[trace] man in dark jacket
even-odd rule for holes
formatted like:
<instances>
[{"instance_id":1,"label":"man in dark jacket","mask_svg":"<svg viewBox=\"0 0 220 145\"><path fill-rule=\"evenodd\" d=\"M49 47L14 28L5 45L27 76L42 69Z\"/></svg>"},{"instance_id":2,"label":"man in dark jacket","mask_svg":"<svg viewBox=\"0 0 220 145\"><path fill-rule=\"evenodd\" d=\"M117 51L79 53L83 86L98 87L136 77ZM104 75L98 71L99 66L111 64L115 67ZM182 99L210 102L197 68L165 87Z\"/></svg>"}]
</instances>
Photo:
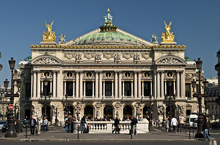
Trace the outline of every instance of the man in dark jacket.
<instances>
[{"instance_id":1,"label":"man in dark jacket","mask_svg":"<svg viewBox=\"0 0 220 145\"><path fill-rule=\"evenodd\" d=\"M117 131L119 135L120 133L119 122L118 115L114 121L114 125L115 127L113 131L111 132L114 133L114 131L116 135Z\"/></svg>"},{"instance_id":2,"label":"man in dark jacket","mask_svg":"<svg viewBox=\"0 0 220 145\"><path fill-rule=\"evenodd\" d=\"M208 131L207 123L206 119L203 123L203 128L204 134L204 138L205 142L207 137L209 142L210 140L210 136L209 138Z\"/></svg>"},{"instance_id":3,"label":"man in dark jacket","mask_svg":"<svg viewBox=\"0 0 220 145\"><path fill-rule=\"evenodd\" d=\"M208 117L206 117L206 123L208 131L208 135L210 136L210 129L212 128L211 123Z\"/></svg>"},{"instance_id":4,"label":"man in dark jacket","mask_svg":"<svg viewBox=\"0 0 220 145\"><path fill-rule=\"evenodd\" d=\"M36 121L33 117L33 115L30 120L30 127L31 135L34 135L34 131L36 126L37 126L37 122Z\"/></svg>"},{"instance_id":5,"label":"man in dark jacket","mask_svg":"<svg viewBox=\"0 0 220 145\"><path fill-rule=\"evenodd\" d=\"M134 116L132 120L131 119L132 130L133 128L132 132L132 135L137 135L136 126L138 122L135 116Z\"/></svg>"}]
</instances>

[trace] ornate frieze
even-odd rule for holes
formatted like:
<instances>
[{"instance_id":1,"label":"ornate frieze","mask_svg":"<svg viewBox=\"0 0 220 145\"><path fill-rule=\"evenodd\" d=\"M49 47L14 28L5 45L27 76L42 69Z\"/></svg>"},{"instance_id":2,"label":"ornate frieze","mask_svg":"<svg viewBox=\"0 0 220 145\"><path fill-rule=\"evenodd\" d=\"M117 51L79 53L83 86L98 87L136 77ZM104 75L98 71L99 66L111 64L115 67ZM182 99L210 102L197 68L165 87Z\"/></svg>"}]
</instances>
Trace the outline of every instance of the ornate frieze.
<instances>
[{"instance_id":1,"label":"ornate frieze","mask_svg":"<svg viewBox=\"0 0 220 145\"><path fill-rule=\"evenodd\" d=\"M94 58L95 55L89 52L87 53L86 54L85 52L84 57L88 59Z\"/></svg>"},{"instance_id":2,"label":"ornate frieze","mask_svg":"<svg viewBox=\"0 0 220 145\"><path fill-rule=\"evenodd\" d=\"M102 61L102 53L96 53L95 56L95 62L97 63L101 63Z\"/></svg>"},{"instance_id":3,"label":"ornate frieze","mask_svg":"<svg viewBox=\"0 0 220 145\"><path fill-rule=\"evenodd\" d=\"M30 63L35 64L60 64L62 63L58 60L50 56L43 56L37 59Z\"/></svg>"},{"instance_id":4,"label":"ornate frieze","mask_svg":"<svg viewBox=\"0 0 220 145\"><path fill-rule=\"evenodd\" d=\"M122 79L133 79L133 72L123 72L122 75Z\"/></svg>"},{"instance_id":5,"label":"ornate frieze","mask_svg":"<svg viewBox=\"0 0 220 145\"><path fill-rule=\"evenodd\" d=\"M75 79L75 73L71 71L65 71L64 74L64 79Z\"/></svg>"},{"instance_id":6,"label":"ornate frieze","mask_svg":"<svg viewBox=\"0 0 220 145\"><path fill-rule=\"evenodd\" d=\"M135 63L140 63L141 61L141 54L139 53L134 53L134 54L133 58Z\"/></svg>"},{"instance_id":7,"label":"ornate frieze","mask_svg":"<svg viewBox=\"0 0 220 145\"><path fill-rule=\"evenodd\" d=\"M142 72L142 79L152 79L152 77L151 72Z\"/></svg>"},{"instance_id":8,"label":"ornate frieze","mask_svg":"<svg viewBox=\"0 0 220 145\"><path fill-rule=\"evenodd\" d=\"M77 54L69 53L64 53L64 57L68 59L71 59L75 57L76 55Z\"/></svg>"},{"instance_id":9,"label":"ornate frieze","mask_svg":"<svg viewBox=\"0 0 220 145\"><path fill-rule=\"evenodd\" d=\"M128 59L132 57L132 54L128 53L126 53L122 55L123 58Z\"/></svg>"},{"instance_id":10,"label":"ornate frieze","mask_svg":"<svg viewBox=\"0 0 220 145\"><path fill-rule=\"evenodd\" d=\"M114 77L113 72L104 72L103 75L103 79L114 79Z\"/></svg>"},{"instance_id":11,"label":"ornate frieze","mask_svg":"<svg viewBox=\"0 0 220 145\"><path fill-rule=\"evenodd\" d=\"M178 59L174 57L166 57L168 58L164 58L157 62L157 64L182 64L183 62Z\"/></svg>"},{"instance_id":12,"label":"ornate frieze","mask_svg":"<svg viewBox=\"0 0 220 145\"><path fill-rule=\"evenodd\" d=\"M82 61L83 55L82 53L76 53L75 59L76 63L82 63L83 59Z\"/></svg>"},{"instance_id":13,"label":"ornate frieze","mask_svg":"<svg viewBox=\"0 0 220 145\"><path fill-rule=\"evenodd\" d=\"M142 53L142 57L146 59L149 59L150 55L149 53Z\"/></svg>"},{"instance_id":14,"label":"ornate frieze","mask_svg":"<svg viewBox=\"0 0 220 145\"><path fill-rule=\"evenodd\" d=\"M121 63L122 56L121 53L115 53L114 58L114 62L117 63Z\"/></svg>"},{"instance_id":15,"label":"ornate frieze","mask_svg":"<svg viewBox=\"0 0 220 145\"><path fill-rule=\"evenodd\" d=\"M94 73L92 72L85 72L84 75L84 79L94 79L95 77L94 78Z\"/></svg>"},{"instance_id":16,"label":"ornate frieze","mask_svg":"<svg viewBox=\"0 0 220 145\"><path fill-rule=\"evenodd\" d=\"M105 53L104 52L103 57L107 59L113 58L114 55L110 53Z\"/></svg>"}]
</instances>

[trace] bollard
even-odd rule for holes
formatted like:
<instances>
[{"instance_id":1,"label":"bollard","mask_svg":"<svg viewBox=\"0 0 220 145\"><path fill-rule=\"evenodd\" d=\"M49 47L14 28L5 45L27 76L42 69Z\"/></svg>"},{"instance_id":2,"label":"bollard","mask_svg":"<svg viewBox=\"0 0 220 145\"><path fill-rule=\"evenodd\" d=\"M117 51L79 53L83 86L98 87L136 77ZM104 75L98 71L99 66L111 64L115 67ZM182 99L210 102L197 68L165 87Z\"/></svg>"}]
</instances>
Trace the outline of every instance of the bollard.
<instances>
[{"instance_id":1,"label":"bollard","mask_svg":"<svg viewBox=\"0 0 220 145\"><path fill-rule=\"evenodd\" d=\"M26 124L26 139L27 137L27 122Z\"/></svg>"},{"instance_id":2,"label":"bollard","mask_svg":"<svg viewBox=\"0 0 220 145\"><path fill-rule=\"evenodd\" d=\"M189 124L189 139L191 139L191 137L190 128L191 128Z\"/></svg>"},{"instance_id":3,"label":"bollard","mask_svg":"<svg viewBox=\"0 0 220 145\"><path fill-rule=\"evenodd\" d=\"M131 139L133 139L133 135L132 137L133 131L133 126L131 124L131 132L130 130L131 134Z\"/></svg>"},{"instance_id":4,"label":"bollard","mask_svg":"<svg viewBox=\"0 0 220 145\"><path fill-rule=\"evenodd\" d=\"M78 131L77 134L77 139L79 139L79 126L78 124L77 131Z\"/></svg>"}]
</instances>

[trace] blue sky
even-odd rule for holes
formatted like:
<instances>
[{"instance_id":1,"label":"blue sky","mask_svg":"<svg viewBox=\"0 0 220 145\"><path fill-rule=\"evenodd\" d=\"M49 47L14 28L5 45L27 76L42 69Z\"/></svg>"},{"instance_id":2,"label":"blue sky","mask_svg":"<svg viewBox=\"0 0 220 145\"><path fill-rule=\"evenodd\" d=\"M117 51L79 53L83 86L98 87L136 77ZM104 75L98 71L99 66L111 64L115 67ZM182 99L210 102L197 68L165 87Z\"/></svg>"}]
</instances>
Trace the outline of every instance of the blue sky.
<instances>
[{"instance_id":1,"label":"blue sky","mask_svg":"<svg viewBox=\"0 0 220 145\"><path fill-rule=\"evenodd\" d=\"M185 54L192 59L197 59L199 56L203 61L203 67L206 79L218 75L214 68L217 62L216 53L220 47L220 0L133 0L113 0L109 1L105 0L67 0L63 1L53 0L39 0L35 1L25 0L12 0L6 1L2 0L0 3L0 51L2 55L0 62L3 66L3 70L0 71L0 85L3 85L3 82L6 78L10 80L11 76L8 61L10 57L14 57L16 61L16 67L21 58L23 59L30 55L31 55L30 44L39 45L42 40L43 31L47 31L44 26L45 21L50 24L54 20L53 29L57 37L64 33L66 36L66 40L72 40L103 25L104 21L103 17L106 13L107 8L110 8L113 19L113 23L121 29L146 40L150 40L152 34L156 34L159 39L164 29L164 21L173 23L171 31L174 33L177 44L187 46ZM58 42L58 37L56 41Z\"/></svg>"}]
</instances>

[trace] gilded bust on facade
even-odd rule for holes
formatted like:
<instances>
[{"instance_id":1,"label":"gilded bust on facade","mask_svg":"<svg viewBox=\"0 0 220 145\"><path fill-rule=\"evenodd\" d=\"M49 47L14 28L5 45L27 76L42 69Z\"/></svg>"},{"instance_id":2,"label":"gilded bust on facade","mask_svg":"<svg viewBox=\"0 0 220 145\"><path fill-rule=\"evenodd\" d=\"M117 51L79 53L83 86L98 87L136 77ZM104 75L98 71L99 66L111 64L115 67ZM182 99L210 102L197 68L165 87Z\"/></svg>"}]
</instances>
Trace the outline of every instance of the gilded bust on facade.
<instances>
[{"instance_id":1,"label":"gilded bust on facade","mask_svg":"<svg viewBox=\"0 0 220 145\"><path fill-rule=\"evenodd\" d=\"M47 28L46 32L47 33L43 32L44 34L42 36L44 42L54 42L56 38L55 32L52 32L52 27L54 20L50 25L45 22L44 26Z\"/></svg>"},{"instance_id":2,"label":"gilded bust on facade","mask_svg":"<svg viewBox=\"0 0 220 145\"><path fill-rule=\"evenodd\" d=\"M175 37L173 34L173 32L170 32L172 25L172 20L169 24L168 26L164 20L165 29L165 33L162 32L162 37L161 35L162 42L173 42Z\"/></svg>"}]
</instances>

